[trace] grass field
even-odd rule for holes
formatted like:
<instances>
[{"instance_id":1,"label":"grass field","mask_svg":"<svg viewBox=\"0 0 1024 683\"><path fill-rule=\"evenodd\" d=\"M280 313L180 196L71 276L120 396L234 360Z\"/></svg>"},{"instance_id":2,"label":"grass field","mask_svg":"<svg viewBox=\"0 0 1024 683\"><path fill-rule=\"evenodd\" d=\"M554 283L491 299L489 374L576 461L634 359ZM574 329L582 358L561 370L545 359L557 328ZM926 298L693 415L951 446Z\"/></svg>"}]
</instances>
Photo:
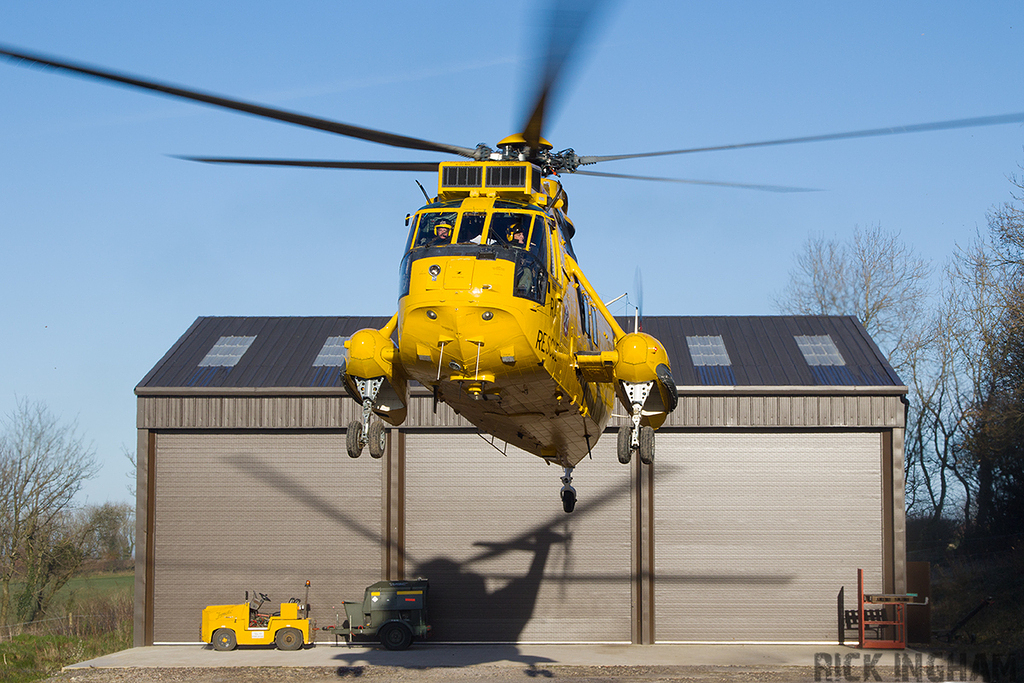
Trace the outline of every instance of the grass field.
<instances>
[{"instance_id":1,"label":"grass field","mask_svg":"<svg viewBox=\"0 0 1024 683\"><path fill-rule=\"evenodd\" d=\"M88 575L74 578L56 595L45 617L37 623L0 628L0 683L24 683L41 679L58 672L63 666L127 648L132 645L133 594L134 576L132 571Z\"/></svg>"}]
</instances>

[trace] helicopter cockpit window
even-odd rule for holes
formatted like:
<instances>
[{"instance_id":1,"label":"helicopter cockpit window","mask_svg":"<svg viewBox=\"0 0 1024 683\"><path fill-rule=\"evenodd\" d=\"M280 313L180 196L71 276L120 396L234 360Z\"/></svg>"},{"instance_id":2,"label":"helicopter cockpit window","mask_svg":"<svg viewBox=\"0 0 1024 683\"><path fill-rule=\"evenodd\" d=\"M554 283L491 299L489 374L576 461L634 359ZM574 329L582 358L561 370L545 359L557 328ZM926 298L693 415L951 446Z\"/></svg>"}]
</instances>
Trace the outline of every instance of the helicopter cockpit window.
<instances>
[{"instance_id":1,"label":"helicopter cockpit window","mask_svg":"<svg viewBox=\"0 0 1024 683\"><path fill-rule=\"evenodd\" d=\"M460 223L457 241L458 244L481 244L481 240L485 223L486 216L486 212L465 212Z\"/></svg>"},{"instance_id":2,"label":"helicopter cockpit window","mask_svg":"<svg viewBox=\"0 0 1024 683\"><path fill-rule=\"evenodd\" d=\"M513 295L544 304L546 300L548 277L547 267L546 238L547 225L543 216L532 216L525 214L517 214L523 222L511 224L511 245L516 252ZM494 220L500 214L496 214L492 220L492 232L494 229ZM532 220L532 231L530 224Z\"/></svg>"},{"instance_id":3,"label":"helicopter cockpit window","mask_svg":"<svg viewBox=\"0 0 1024 683\"><path fill-rule=\"evenodd\" d=\"M547 259L547 224L543 216L536 216L534 222L532 231L529 237L529 251L535 255L542 263L546 263Z\"/></svg>"},{"instance_id":4,"label":"helicopter cockpit window","mask_svg":"<svg viewBox=\"0 0 1024 683\"><path fill-rule=\"evenodd\" d=\"M422 214L419 219L415 247L422 247L451 244L457 216L455 211L449 212L427 212Z\"/></svg>"},{"instance_id":5,"label":"helicopter cockpit window","mask_svg":"<svg viewBox=\"0 0 1024 683\"><path fill-rule=\"evenodd\" d=\"M406 251L410 250L415 244L417 227L420 216L421 215L417 214L411 217L411 226L406 244ZM407 218L407 226L410 222Z\"/></svg>"},{"instance_id":6,"label":"helicopter cockpit window","mask_svg":"<svg viewBox=\"0 0 1024 683\"><path fill-rule=\"evenodd\" d=\"M578 260L573 249L570 236L574 231L566 222L564 218L556 213L558 228L565 246L567 252L578 264Z\"/></svg>"},{"instance_id":7,"label":"helicopter cockpit window","mask_svg":"<svg viewBox=\"0 0 1024 683\"><path fill-rule=\"evenodd\" d=\"M531 214L503 212L495 212L492 216L489 232L489 243L495 243L502 246L526 249L528 245L527 240L529 236L532 217Z\"/></svg>"}]
</instances>

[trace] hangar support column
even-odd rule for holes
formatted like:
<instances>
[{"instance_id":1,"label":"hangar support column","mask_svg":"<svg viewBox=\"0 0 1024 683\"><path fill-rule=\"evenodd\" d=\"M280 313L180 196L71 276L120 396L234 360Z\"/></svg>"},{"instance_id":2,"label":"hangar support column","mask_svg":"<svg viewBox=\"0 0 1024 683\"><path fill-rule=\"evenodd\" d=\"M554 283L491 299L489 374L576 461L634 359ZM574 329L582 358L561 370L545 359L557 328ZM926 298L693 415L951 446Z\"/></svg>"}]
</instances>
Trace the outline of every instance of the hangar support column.
<instances>
[{"instance_id":1,"label":"hangar support column","mask_svg":"<svg viewBox=\"0 0 1024 683\"><path fill-rule=\"evenodd\" d=\"M643 466L638 457L634 458L631 467L631 546L632 550L631 571L631 596L632 612L631 642L635 644L650 644L654 643L654 510L654 466Z\"/></svg>"},{"instance_id":2,"label":"hangar support column","mask_svg":"<svg viewBox=\"0 0 1024 683\"><path fill-rule=\"evenodd\" d=\"M136 460L136 523L133 637L133 646L137 647L149 645L153 643L153 545L152 523L155 498L155 487L153 462L155 454L155 446L156 434L147 429L138 429Z\"/></svg>"},{"instance_id":3,"label":"hangar support column","mask_svg":"<svg viewBox=\"0 0 1024 683\"><path fill-rule=\"evenodd\" d=\"M383 526L382 579L387 580L401 580L406 578L405 573L405 505L406 471L405 465L406 437L405 431L397 429L390 429L387 443L382 481L382 516Z\"/></svg>"}]
</instances>

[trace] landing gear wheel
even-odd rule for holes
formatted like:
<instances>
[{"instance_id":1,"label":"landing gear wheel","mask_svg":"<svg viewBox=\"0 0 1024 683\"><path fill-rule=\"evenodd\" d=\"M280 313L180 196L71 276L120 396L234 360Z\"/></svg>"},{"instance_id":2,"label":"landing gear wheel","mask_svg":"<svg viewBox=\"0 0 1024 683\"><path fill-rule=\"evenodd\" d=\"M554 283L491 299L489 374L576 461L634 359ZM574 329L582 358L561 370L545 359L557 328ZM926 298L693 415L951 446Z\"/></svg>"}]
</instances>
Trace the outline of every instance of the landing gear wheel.
<instances>
[{"instance_id":1,"label":"landing gear wheel","mask_svg":"<svg viewBox=\"0 0 1024 683\"><path fill-rule=\"evenodd\" d=\"M375 419L370 422L367 438L369 453L372 458L378 459L382 457L386 446L387 431L383 422L377 419Z\"/></svg>"},{"instance_id":2,"label":"landing gear wheel","mask_svg":"<svg viewBox=\"0 0 1024 683\"><path fill-rule=\"evenodd\" d=\"M300 631L294 628L285 628L278 631L275 635L275 644L278 649L287 651L300 649L303 644L303 637Z\"/></svg>"},{"instance_id":3,"label":"landing gear wheel","mask_svg":"<svg viewBox=\"0 0 1024 683\"><path fill-rule=\"evenodd\" d=\"M639 434L639 455L642 463L646 465L653 464L655 445L655 433L653 428L649 426L641 426Z\"/></svg>"},{"instance_id":4,"label":"landing gear wheel","mask_svg":"<svg viewBox=\"0 0 1024 683\"><path fill-rule=\"evenodd\" d=\"M380 631L380 640L383 646L389 650L405 650L411 645L413 638L411 631L404 624L398 623L392 623L384 626Z\"/></svg>"},{"instance_id":5,"label":"landing gear wheel","mask_svg":"<svg viewBox=\"0 0 1024 683\"><path fill-rule=\"evenodd\" d=\"M627 427L623 427L619 429L617 440L617 453L618 461L622 464L629 464L632 456L631 443L631 429Z\"/></svg>"},{"instance_id":6,"label":"landing gear wheel","mask_svg":"<svg viewBox=\"0 0 1024 683\"><path fill-rule=\"evenodd\" d=\"M361 455L362 449L362 422L354 419L348 426L346 436L346 446L348 454L351 458L357 458Z\"/></svg>"},{"instance_id":7,"label":"landing gear wheel","mask_svg":"<svg viewBox=\"0 0 1024 683\"><path fill-rule=\"evenodd\" d=\"M235 649L237 643L235 634L233 630L225 628L215 630L212 637L212 645L215 650L220 651L230 651Z\"/></svg>"},{"instance_id":8,"label":"landing gear wheel","mask_svg":"<svg viewBox=\"0 0 1024 683\"><path fill-rule=\"evenodd\" d=\"M562 489L561 495L564 512L569 513L573 512L577 499L575 491L571 489Z\"/></svg>"}]
</instances>

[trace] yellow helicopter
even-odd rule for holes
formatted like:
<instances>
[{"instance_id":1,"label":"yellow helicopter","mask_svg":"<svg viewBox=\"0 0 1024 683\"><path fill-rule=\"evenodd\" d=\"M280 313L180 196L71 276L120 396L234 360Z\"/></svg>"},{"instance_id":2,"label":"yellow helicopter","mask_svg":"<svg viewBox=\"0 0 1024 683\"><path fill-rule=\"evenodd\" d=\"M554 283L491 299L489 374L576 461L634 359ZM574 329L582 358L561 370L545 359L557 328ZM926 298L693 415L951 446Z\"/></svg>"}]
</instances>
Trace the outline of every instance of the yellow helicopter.
<instances>
[{"instance_id":1,"label":"yellow helicopter","mask_svg":"<svg viewBox=\"0 0 1024 683\"><path fill-rule=\"evenodd\" d=\"M571 242L575 230L566 213L567 198L559 180L544 176L544 169L523 151L530 145L522 134L503 139L493 160L440 163L437 197L409 218L410 231L400 269L399 310L382 330L359 330L347 342L345 380L349 393L363 405L363 419L348 426L348 454L357 458L366 442L371 455L379 457L385 446L384 427L372 414L395 426L405 420L409 379L433 389L436 400L445 402L486 433L563 467L561 496L566 513L573 509L577 495L571 485L573 467L588 454L609 421L616 394L629 411L632 427L618 432L618 460L628 464L635 452L646 465L654 460L654 432L678 403L666 348L643 331L625 332L598 296L576 261ZM539 150L551 150L551 144L539 138Z\"/></svg>"},{"instance_id":2,"label":"yellow helicopter","mask_svg":"<svg viewBox=\"0 0 1024 683\"><path fill-rule=\"evenodd\" d=\"M348 455L358 457L365 447L374 458L383 455L389 426L401 425L405 419L411 381L418 382L484 432L563 468L560 495L565 512L573 511L577 496L572 484L572 469L589 453L608 425L617 396L631 423L618 431L617 456L625 464L636 454L645 465L653 462L655 433L677 404L676 386L663 343L639 330L628 332L613 317L580 268L571 245L575 233L561 176L568 174L720 185L775 192L799 191L803 188L699 181L583 171L582 166L615 160L1024 122L1022 113L708 147L605 156L578 156L572 148L557 152L542 136L545 115L565 65L593 11L581 6L574 12L554 11L546 57L522 132L502 139L495 150L481 143L473 148L409 137L233 99L0 45L0 56L27 65L40 66L389 146L458 155L465 161L339 161L255 158L181 157L199 162L347 169L438 171L437 193L407 218L409 232L400 268L398 310L383 328L359 330L346 343L345 388L362 407L362 417L347 426Z\"/></svg>"}]
</instances>

